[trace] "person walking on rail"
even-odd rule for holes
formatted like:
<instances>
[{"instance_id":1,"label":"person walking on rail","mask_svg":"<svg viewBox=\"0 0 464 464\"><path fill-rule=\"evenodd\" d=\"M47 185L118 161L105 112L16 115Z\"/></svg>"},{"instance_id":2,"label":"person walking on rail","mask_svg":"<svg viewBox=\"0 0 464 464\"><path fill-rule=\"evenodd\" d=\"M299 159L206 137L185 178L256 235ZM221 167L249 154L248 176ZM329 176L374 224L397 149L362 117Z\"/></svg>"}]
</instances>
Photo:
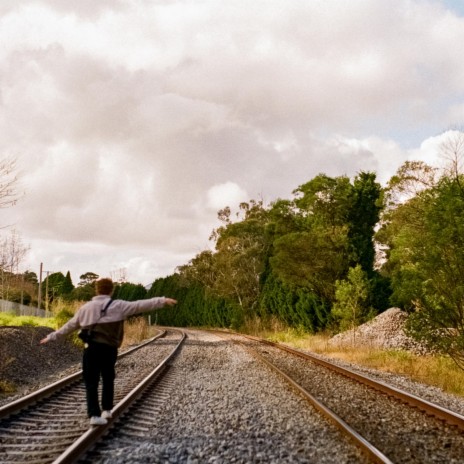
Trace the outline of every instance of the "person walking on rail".
<instances>
[{"instance_id":1,"label":"person walking on rail","mask_svg":"<svg viewBox=\"0 0 464 464\"><path fill-rule=\"evenodd\" d=\"M130 302L122 300L111 300L114 287L112 280L108 278L103 278L96 281L96 296L79 308L74 317L59 329L49 334L41 340L39 344L44 344L66 335L76 330L81 329L79 336L85 343L82 363L84 380L86 389L87 411L90 421L90 425L105 425L112 416L114 396L115 365L119 348L123 340L124 319L132 315L153 310L167 305L171 306L177 303L175 299L163 297L156 297L149 299ZM102 390L101 409L98 396L98 387L101 376L102 382Z\"/></svg>"}]
</instances>

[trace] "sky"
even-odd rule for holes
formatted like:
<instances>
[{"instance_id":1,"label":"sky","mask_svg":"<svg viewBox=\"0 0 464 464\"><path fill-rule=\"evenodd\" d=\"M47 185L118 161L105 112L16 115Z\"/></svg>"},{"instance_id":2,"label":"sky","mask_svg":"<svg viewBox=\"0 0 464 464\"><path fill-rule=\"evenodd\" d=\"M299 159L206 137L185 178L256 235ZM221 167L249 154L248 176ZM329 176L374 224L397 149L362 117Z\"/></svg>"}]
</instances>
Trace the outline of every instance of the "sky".
<instances>
[{"instance_id":1,"label":"sky","mask_svg":"<svg viewBox=\"0 0 464 464\"><path fill-rule=\"evenodd\" d=\"M70 272L75 285L86 271L146 285L173 272L204 249L215 249L208 237L218 224L217 211L225 206L236 207L240 202L258 198L269 204L279 198L292 198L292 191L318 174L353 177L361 171L375 171L382 186L406 160L421 160L433 165L440 162L438 148L450 130L464 127L464 3L460 0L246 0L26 0L1 0L0 5L0 159L15 159L19 178L17 188L22 196L14 207L0 209L1 236L17 231L29 250L19 270L54 272Z\"/></svg>"}]
</instances>

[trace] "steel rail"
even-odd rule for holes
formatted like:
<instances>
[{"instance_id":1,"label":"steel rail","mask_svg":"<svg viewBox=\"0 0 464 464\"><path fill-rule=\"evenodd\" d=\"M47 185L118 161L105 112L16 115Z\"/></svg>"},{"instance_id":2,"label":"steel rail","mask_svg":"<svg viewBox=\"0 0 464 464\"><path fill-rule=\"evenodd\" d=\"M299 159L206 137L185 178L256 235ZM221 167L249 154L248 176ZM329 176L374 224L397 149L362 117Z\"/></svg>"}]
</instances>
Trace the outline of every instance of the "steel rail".
<instances>
[{"instance_id":1,"label":"steel rail","mask_svg":"<svg viewBox=\"0 0 464 464\"><path fill-rule=\"evenodd\" d=\"M393 462L379 450L362 436L333 411L317 399L288 375L271 362L265 358L253 349L241 343L236 341L239 344L253 356L266 365L275 372L282 377L295 389L313 406L321 413L338 427L371 461L377 464L393 464Z\"/></svg>"},{"instance_id":2,"label":"steel rail","mask_svg":"<svg viewBox=\"0 0 464 464\"><path fill-rule=\"evenodd\" d=\"M95 445L102 436L106 434L115 423L155 380L166 370L168 362L178 353L186 338L185 332L179 331L182 335L180 340L171 353L143 380L124 398L116 405L112 412L112 417L106 425L91 427L60 455L53 462L53 464L71 464L75 462L87 451Z\"/></svg>"},{"instance_id":3,"label":"steel rail","mask_svg":"<svg viewBox=\"0 0 464 464\"><path fill-rule=\"evenodd\" d=\"M26 408L36 403L40 400L47 397L80 380L82 376L82 369L66 377L44 387L20 398L1 407L0 408L0 419L5 418ZM119 359L129 354L166 335L166 331L162 331L161 333L138 345L123 352L118 355L118 359Z\"/></svg>"},{"instance_id":4,"label":"steel rail","mask_svg":"<svg viewBox=\"0 0 464 464\"><path fill-rule=\"evenodd\" d=\"M350 369L331 363L311 354L274 342L256 337L240 334L236 334L265 345L266 344L313 362L358 382L390 396L396 398L409 405L419 409L464 431L464 416L453 411L447 409L429 401L385 383L360 374Z\"/></svg>"}]
</instances>

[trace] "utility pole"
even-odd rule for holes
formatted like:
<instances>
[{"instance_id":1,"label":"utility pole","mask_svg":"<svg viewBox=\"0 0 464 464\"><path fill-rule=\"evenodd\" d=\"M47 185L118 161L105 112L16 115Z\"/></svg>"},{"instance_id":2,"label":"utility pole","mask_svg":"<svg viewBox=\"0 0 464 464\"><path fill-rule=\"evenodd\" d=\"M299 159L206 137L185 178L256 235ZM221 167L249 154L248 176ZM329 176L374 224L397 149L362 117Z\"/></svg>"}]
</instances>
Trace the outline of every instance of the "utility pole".
<instances>
[{"instance_id":1,"label":"utility pole","mask_svg":"<svg viewBox=\"0 0 464 464\"><path fill-rule=\"evenodd\" d=\"M49 301L48 287L49 285L49 272L51 271L46 271L47 275L46 280L46 289L45 298L46 296L45 305L45 311L48 311Z\"/></svg>"},{"instance_id":2,"label":"utility pole","mask_svg":"<svg viewBox=\"0 0 464 464\"><path fill-rule=\"evenodd\" d=\"M43 263L40 263L39 279L38 296L38 308L40 314L41 302L41 293L42 275Z\"/></svg>"}]
</instances>

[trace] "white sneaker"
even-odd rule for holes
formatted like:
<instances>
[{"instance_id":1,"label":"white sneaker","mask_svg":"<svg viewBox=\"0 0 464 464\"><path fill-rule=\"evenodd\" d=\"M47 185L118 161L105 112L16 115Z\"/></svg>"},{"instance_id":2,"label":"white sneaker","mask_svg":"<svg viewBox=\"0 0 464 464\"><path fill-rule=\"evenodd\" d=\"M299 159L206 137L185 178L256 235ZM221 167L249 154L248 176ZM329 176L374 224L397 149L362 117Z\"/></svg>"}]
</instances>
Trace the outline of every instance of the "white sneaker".
<instances>
[{"instance_id":1,"label":"white sneaker","mask_svg":"<svg viewBox=\"0 0 464 464\"><path fill-rule=\"evenodd\" d=\"M106 425L108 421L104 418L102 417L94 416L90 418L90 425Z\"/></svg>"},{"instance_id":2,"label":"white sneaker","mask_svg":"<svg viewBox=\"0 0 464 464\"><path fill-rule=\"evenodd\" d=\"M111 419L112 417L112 412L107 410L104 410L101 415L102 418L107 419Z\"/></svg>"}]
</instances>

